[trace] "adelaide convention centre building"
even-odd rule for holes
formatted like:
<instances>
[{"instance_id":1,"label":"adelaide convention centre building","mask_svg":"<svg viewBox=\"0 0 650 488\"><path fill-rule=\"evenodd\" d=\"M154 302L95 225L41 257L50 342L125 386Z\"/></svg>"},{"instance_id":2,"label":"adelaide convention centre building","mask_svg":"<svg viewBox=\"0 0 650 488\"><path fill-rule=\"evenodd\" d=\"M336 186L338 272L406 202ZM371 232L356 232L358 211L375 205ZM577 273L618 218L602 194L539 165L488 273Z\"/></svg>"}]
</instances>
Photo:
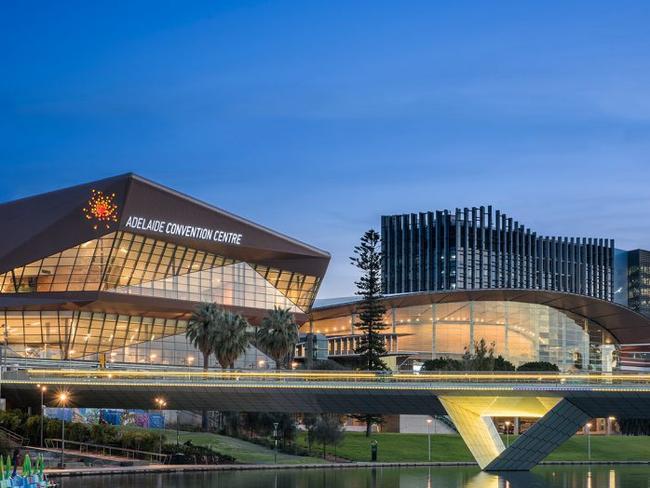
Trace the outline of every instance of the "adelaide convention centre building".
<instances>
[{"instance_id":1,"label":"adelaide convention centre building","mask_svg":"<svg viewBox=\"0 0 650 488\"><path fill-rule=\"evenodd\" d=\"M153 367L199 367L200 355L184 338L187 321L200 302L215 302L246 317L254 326L275 306L291 309L304 338L295 352L298 360L330 358L342 362L353 359L360 335L356 327L356 299L314 301L330 261L329 253L130 173L10 202L0 205L0 328L4 341L4 358L9 361L84 361ZM640 312L647 308L650 273L636 251L623 256L610 239L555 238L539 235L498 211L484 207L381 217L383 271L386 359L394 368L412 369L425 360L442 356L460 357L466 349L482 338L515 365L530 361L550 361L565 370L609 371L617 367L643 367L644 344L650 344L650 320ZM236 366L249 369L269 360L252 347Z\"/></svg>"},{"instance_id":2,"label":"adelaide convention centre building","mask_svg":"<svg viewBox=\"0 0 650 488\"><path fill-rule=\"evenodd\" d=\"M5 361L89 361L157 367L199 366L200 354L184 339L188 319L199 302L214 302L244 315L254 325L274 306L290 308L299 325L308 320L310 310L330 259L328 253L135 175L127 174L2 204L0 208L0 330L4 335ZM257 351L249 352L236 365L242 367L258 367Z\"/></svg>"}]
</instances>

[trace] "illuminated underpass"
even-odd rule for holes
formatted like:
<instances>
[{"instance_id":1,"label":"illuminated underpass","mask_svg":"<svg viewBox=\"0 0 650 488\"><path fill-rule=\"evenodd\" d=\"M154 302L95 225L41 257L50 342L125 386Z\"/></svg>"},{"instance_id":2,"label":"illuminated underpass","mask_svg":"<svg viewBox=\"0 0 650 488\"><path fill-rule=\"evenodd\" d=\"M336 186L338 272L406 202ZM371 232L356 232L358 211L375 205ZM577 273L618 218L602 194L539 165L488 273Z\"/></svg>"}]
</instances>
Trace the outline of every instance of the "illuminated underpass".
<instances>
[{"instance_id":1,"label":"illuminated underpass","mask_svg":"<svg viewBox=\"0 0 650 488\"><path fill-rule=\"evenodd\" d=\"M140 371L28 369L4 373L2 391L10 405L17 407L38 406L41 397L35 385L44 383L52 396L63 390L69 392L74 406L100 408L152 408L154 398L164 396L170 409L189 410L208 409L226 411L262 411L316 413L357 413L449 415L481 468L488 470L529 470L582 427L591 418L614 416L621 418L650 418L650 375L610 374L491 374L470 373L446 374L395 374L331 372L211 372L207 373ZM531 417L540 419L506 449L500 438L492 419L507 416Z\"/></svg>"}]
</instances>

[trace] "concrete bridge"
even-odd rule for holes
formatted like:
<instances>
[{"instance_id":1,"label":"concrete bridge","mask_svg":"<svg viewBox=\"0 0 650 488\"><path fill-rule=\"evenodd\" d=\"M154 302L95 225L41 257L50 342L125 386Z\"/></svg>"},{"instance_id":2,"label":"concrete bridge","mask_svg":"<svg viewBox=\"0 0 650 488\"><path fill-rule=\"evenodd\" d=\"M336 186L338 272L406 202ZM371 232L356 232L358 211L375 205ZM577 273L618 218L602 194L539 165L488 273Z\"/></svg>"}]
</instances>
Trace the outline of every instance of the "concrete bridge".
<instances>
[{"instance_id":1,"label":"concrete bridge","mask_svg":"<svg viewBox=\"0 0 650 488\"><path fill-rule=\"evenodd\" d=\"M37 384L48 385L47 405L55 405L57 392L68 391L71 401L69 406L103 408L155 408L154 398L164 396L169 409L189 410L208 409L226 411L248 411L449 415L481 468L492 471L509 470L529 470L593 418L614 416L620 418L650 418L650 375L636 374L462 373L430 373L420 374L351 372L303 372L223 371L214 372L89 370L85 369L26 369L3 374L2 394L12 406L37 406L41 403ZM538 417L535 424L506 448L497 432L493 417Z\"/></svg>"}]
</instances>

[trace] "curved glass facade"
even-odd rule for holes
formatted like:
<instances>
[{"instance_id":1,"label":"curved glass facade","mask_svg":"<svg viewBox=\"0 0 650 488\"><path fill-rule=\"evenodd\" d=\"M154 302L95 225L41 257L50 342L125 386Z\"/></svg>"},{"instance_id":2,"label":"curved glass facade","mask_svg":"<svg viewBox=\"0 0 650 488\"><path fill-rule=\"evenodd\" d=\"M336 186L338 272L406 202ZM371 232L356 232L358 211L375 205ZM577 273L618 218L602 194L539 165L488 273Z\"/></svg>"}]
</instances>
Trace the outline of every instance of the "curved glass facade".
<instances>
[{"instance_id":1,"label":"curved glass facade","mask_svg":"<svg viewBox=\"0 0 650 488\"><path fill-rule=\"evenodd\" d=\"M594 322L584 317L544 305L504 301L470 301L389 308L386 313L385 322L388 328L384 331L388 353L423 360L443 356L460 357L467 347L482 339L488 343L494 343L495 353L500 354L516 365L531 361L547 361L555 364L563 370L577 369L598 371L611 369L615 340L607 331ZM354 355L354 348L359 334L352 325L357 319L352 315L344 315L340 317L318 320L303 326L302 331L327 335L329 342L329 352L332 357Z\"/></svg>"}]
</instances>

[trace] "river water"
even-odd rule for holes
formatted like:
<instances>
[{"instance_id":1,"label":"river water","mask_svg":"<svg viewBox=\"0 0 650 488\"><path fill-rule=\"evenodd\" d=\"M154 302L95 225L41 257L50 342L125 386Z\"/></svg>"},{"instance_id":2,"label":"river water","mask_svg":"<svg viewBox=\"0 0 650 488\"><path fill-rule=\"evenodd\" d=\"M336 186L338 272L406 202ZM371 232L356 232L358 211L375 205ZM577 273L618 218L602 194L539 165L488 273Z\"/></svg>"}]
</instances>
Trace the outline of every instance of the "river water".
<instances>
[{"instance_id":1,"label":"river water","mask_svg":"<svg viewBox=\"0 0 650 488\"><path fill-rule=\"evenodd\" d=\"M495 474L484 473L475 468L458 467L404 468L352 468L332 469L241 471L108 476L102 477L71 477L58 480L62 488L200 488L208 487L241 488L388 488L553 488L650 488L650 466L545 466L535 468L532 472Z\"/></svg>"}]
</instances>

